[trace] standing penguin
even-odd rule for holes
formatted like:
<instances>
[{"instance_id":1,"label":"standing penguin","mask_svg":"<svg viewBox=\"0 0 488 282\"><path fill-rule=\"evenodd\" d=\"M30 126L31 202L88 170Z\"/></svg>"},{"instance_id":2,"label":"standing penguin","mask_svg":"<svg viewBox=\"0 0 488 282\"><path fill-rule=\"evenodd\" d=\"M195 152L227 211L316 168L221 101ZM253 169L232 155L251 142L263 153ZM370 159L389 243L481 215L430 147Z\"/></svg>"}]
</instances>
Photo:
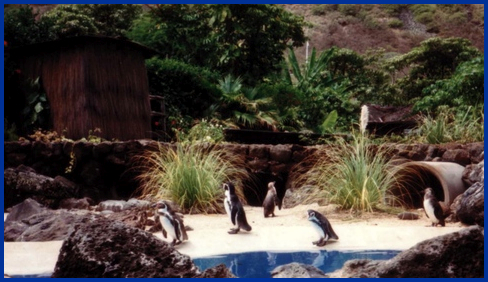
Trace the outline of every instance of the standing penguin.
<instances>
[{"instance_id":1,"label":"standing penguin","mask_svg":"<svg viewBox=\"0 0 488 282\"><path fill-rule=\"evenodd\" d=\"M160 201L153 205L156 209L156 214L158 215L162 228L162 233L165 239L168 233L173 240L171 244L173 246L181 243L185 240L188 240L188 238L182 218L175 213L168 204L164 201Z\"/></svg>"},{"instance_id":2,"label":"standing penguin","mask_svg":"<svg viewBox=\"0 0 488 282\"><path fill-rule=\"evenodd\" d=\"M263 202L264 214L265 218L269 216L270 214L273 218L275 216L274 212L275 208L275 204L281 211L281 204L278 198L275 186L274 187L275 182L269 182L268 185L268 189L267 194Z\"/></svg>"},{"instance_id":3,"label":"standing penguin","mask_svg":"<svg viewBox=\"0 0 488 282\"><path fill-rule=\"evenodd\" d=\"M445 226L445 216L442 208L439 202L434 194L433 189L429 187L424 190L424 196L423 205L426 216L429 218L432 223L432 226L437 226L439 223L441 226Z\"/></svg>"},{"instance_id":4,"label":"standing penguin","mask_svg":"<svg viewBox=\"0 0 488 282\"><path fill-rule=\"evenodd\" d=\"M231 182L223 183L223 188L225 191L224 208L225 206L226 211L230 218L232 223L237 227L233 228L228 231L229 234L237 234L241 228L247 231L251 231L252 227L248 224L245 213L244 209L238 197L235 193L235 187Z\"/></svg>"},{"instance_id":5,"label":"standing penguin","mask_svg":"<svg viewBox=\"0 0 488 282\"><path fill-rule=\"evenodd\" d=\"M321 246L325 246L327 241L330 239L334 239L338 240L339 238L335 233L330 223L327 218L318 212L314 210L309 210L307 211L308 217L308 219L319 234L320 238L318 241L313 242L314 245Z\"/></svg>"}]
</instances>

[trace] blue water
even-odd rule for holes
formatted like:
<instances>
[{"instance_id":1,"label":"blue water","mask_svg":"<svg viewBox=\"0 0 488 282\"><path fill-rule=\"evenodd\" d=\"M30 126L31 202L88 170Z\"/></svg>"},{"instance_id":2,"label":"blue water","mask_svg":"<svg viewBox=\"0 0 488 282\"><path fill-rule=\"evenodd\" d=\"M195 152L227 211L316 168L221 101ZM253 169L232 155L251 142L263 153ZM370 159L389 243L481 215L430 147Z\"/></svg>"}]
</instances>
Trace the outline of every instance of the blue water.
<instances>
[{"instance_id":1,"label":"blue water","mask_svg":"<svg viewBox=\"0 0 488 282\"><path fill-rule=\"evenodd\" d=\"M193 259L194 263L202 270L224 263L232 272L236 276L242 278L271 278L270 272L275 268L281 265L296 262L314 266L326 273L332 272L341 268L347 260L358 259L387 260L397 255L400 251L343 251L331 251L321 250L314 252L290 252L286 253L278 252L254 252L220 255L202 258Z\"/></svg>"},{"instance_id":2,"label":"blue water","mask_svg":"<svg viewBox=\"0 0 488 282\"><path fill-rule=\"evenodd\" d=\"M358 259L387 260L397 255L400 251L385 250L377 251L331 251L321 250L313 252L250 252L244 253L219 255L193 259L196 266L202 271L206 269L217 265L223 263L231 270L233 274L240 278L271 278L270 272L275 268L281 265L296 262L315 266L325 273L329 273L341 268L347 260ZM49 274L39 275L13 276L15 278L47 278L51 276Z\"/></svg>"}]
</instances>

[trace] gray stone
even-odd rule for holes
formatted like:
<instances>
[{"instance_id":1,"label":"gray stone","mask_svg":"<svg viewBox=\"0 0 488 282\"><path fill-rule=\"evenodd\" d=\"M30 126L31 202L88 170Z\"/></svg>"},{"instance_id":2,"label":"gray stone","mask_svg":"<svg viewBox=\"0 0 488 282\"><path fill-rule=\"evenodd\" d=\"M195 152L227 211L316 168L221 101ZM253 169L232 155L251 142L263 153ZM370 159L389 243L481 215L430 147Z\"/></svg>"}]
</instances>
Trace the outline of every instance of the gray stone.
<instances>
[{"instance_id":1,"label":"gray stone","mask_svg":"<svg viewBox=\"0 0 488 282\"><path fill-rule=\"evenodd\" d=\"M480 182L477 182L463 193L460 203L456 210L457 217L462 223L470 225L477 224L484 227L484 183Z\"/></svg>"},{"instance_id":2,"label":"gray stone","mask_svg":"<svg viewBox=\"0 0 488 282\"><path fill-rule=\"evenodd\" d=\"M419 219L419 215L417 213L411 212L402 212L397 215L398 218L402 220L415 220Z\"/></svg>"},{"instance_id":3,"label":"gray stone","mask_svg":"<svg viewBox=\"0 0 488 282\"><path fill-rule=\"evenodd\" d=\"M478 226L471 226L463 229L459 231L429 239L416 244L414 247L402 252L390 260L382 261L360 260L353 260L347 261L342 269L334 274L346 278L459 278L480 278L484 277L484 229Z\"/></svg>"},{"instance_id":4,"label":"gray stone","mask_svg":"<svg viewBox=\"0 0 488 282\"><path fill-rule=\"evenodd\" d=\"M46 209L39 213L30 216L21 220L15 221L6 221L4 227L4 240L7 241L23 242L40 241L64 240L73 229L73 225L86 219L82 214L77 214L65 211L66 210L50 210ZM88 216L86 210L84 215Z\"/></svg>"},{"instance_id":5,"label":"gray stone","mask_svg":"<svg viewBox=\"0 0 488 282\"><path fill-rule=\"evenodd\" d=\"M5 220L5 222L16 221L20 221L29 217L47 210L47 209L36 201L32 199L29 198L11 208L10 212Z\"/></svg>"},{"instance_id":6,"label":"gray stone","mask_svg":"<svg viewBox=\"0 0 488 282\"><path fill-rule=\"evenodd\" d=\"M97 207L96 210L97 211L101 211L110 210L116 212L122 211L127 209L130 207L129 206L126 201L122 200L105 200L107 201L100 202Z\"/></svg>"},{"instance_id":7,"label":"gray stone","mask_svg":"<svg viewBox=\"0 0 488 282\"><path fill-rule=\"evenodd\" d=\"M32 198L43 205L50 208L57 208L61 200L66 198L77 197L79 192L78 186L72 182L61 176L53 178L35 173L35 172L19 168L19 169L8 168L4 170L4 200L5 208L11 207L23 201L28 198Z\"/></svg>"},{"instance_id":8,"label":"gray stone","mask_svg":"<svg viewBox=\"0 0 488 282\"><path fill-rule=\"evenodd\" d=\"M313 266L300 263L293 262L288 264L279 266L272 270L271 273L272 278L328 278L328 276L319 269Z\"/></svg>"},{"instance_id":9,"label":"gray stone","mask_svg":"<svg viewBox=\"0 0 488 282\"><path fill-rule=\"evenodd\" d=\"M484 161L479 162L481 163L469 165L466 166L464 172L463 170L462 178L463 182L468 186L465 187L469 187L471 186L477 182L484 182Z\"/></svg>"}]
</instances>

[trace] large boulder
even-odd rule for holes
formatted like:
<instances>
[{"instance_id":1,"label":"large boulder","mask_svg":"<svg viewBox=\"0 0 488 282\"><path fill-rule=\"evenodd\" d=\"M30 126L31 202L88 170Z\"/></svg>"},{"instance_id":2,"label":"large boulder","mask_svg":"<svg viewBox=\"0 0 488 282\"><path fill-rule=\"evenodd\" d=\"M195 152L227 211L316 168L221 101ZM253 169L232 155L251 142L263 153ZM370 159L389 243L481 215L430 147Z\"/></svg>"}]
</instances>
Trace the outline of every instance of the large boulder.
<instances>
[{"instance_id":1,"label":"large boulder","mask_svg":"<svg viewBox=\"0 0 488 282\"><path fill-rule=\"evenodd\" d=\"M402 252L392 259L384 261L360 260L351 260L345 263L343 268L340 271L334 272L332 276L364 278L418 278L422 277L429 278L479 278L484 277L484 229L478 226L470 226L459 231L429 239L419 243L413 247L407 250Z\"/></svg>"},{"instance_id":2,"label":"large boulder","mask_svg":"<svg viewBox=\"0 0 488 282\"><path fill-rule=\"evenodd\" d=\"M484 227L484 182L477 182L463 193L459 203L456 208L456 215L459 220L463 223L470 225L477 224Z\"/></svg>"},{"instance_id":3,"label":"large boulder","mask_svg":"<svg viewBox=\"0 0 488 282\"><path fill-rule=\"evenodd\" d=\"M119 221L113 221L102 217L98 217L85 223L76 225L72 234L63 242L52 278L59 278L157 278L189 278L202 276L209 277L212 273L221 275L228 272L222 271L221 267L202 275L189 257L180 253L167 243L146 232L136 228L130 227Z\"/></svg>"},{"instance_id":4,"label":"large boulder","mask_svg":"<svg viewBox=\"0 0 488 282\"><path fill-rule=\"evenodd\" d=\"M294 262L288 264L279 266L272 270L271 273L272 278L327 278L329 277L319 269L313 266Z\"/></svg>"}]
</instances>

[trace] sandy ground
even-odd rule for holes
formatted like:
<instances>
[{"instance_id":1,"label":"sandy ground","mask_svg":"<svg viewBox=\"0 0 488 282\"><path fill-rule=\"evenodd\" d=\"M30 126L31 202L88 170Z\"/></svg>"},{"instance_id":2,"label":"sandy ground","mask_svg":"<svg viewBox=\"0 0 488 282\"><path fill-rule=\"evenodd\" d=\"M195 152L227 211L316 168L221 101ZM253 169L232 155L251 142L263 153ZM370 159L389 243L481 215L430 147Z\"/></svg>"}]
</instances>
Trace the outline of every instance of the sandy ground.
<instances>
[{"instance_id":1,"label":"sandy ground","mask_svg":"<svg viewBox=\"0 0 488 282\"><path fill-rule=\"evenodd\" d=\"M416 211L421 217L417 220L399 220L394 214L378 213L355 216L348 213L334 211L329 208L316 205L306 205L290 209L276 210L276 217L264 218L262 208L245 206L248 221L253 228L251 232L242 231L234 236L227 233L232 225L227 215L184 215L184 223L194 229L188 232L189 240L176 247L180 252L194 258L221 254L257 251L314 251L322 248L328 250L405 250L426 239L456 231L463 228L460 223L449 223L444 227L431 227L429 221L421 211ZM4 273L11 275L17 275L49 273L53 271L63 241L52 241L50 242L22 242L18 243L4 242ZM319 248L311 243L319 238L317 234L308 221L306 211L311 208L318 211L327 216L339 238L337 241L329 241L326 246ZM161 231L154 234L163 240Z\"/></svg>"}]
</instances>

